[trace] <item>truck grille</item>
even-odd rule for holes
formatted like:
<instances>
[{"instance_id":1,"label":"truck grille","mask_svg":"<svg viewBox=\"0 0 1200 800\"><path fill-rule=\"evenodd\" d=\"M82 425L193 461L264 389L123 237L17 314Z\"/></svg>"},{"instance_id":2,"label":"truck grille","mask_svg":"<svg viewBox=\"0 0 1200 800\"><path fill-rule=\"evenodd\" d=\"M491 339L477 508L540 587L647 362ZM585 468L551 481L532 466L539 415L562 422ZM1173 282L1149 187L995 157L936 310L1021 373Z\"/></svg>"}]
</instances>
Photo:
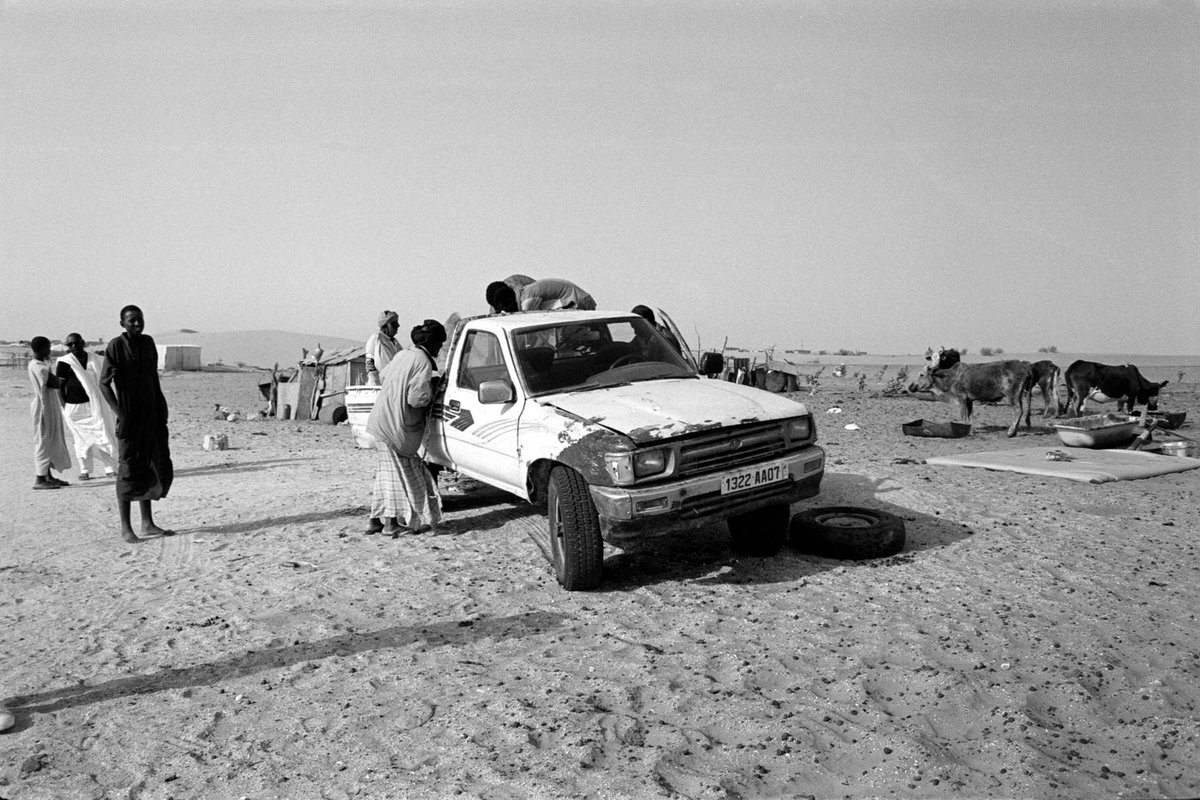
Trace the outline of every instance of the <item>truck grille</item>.
<instances>
[{"instance_id":1,"label":"truck grille","mask_svg":"<svg viewBox=\"0 0 1200 800\"><path fill-rule=\"evenodd\" d=\"M783 455L786 449L783 427L780 423L766 423L716 431L712 433L684 440L679 443L676 477L689 477L765 460Z\"/></svg>"},{"instance_id":2,"label":"truck grille","mask_svg":"<svg viewBox=\"0 0 1200 800\"><path fill-rule=\"evenodd\" d=\"M752 502L790 495L795 486L795 481L789 481L773 484L749 491L728 495L716 493L685 499L680 509L681 518L688 519L706 516L719 512L727 511Z\"/></svg>"}]
</instances>

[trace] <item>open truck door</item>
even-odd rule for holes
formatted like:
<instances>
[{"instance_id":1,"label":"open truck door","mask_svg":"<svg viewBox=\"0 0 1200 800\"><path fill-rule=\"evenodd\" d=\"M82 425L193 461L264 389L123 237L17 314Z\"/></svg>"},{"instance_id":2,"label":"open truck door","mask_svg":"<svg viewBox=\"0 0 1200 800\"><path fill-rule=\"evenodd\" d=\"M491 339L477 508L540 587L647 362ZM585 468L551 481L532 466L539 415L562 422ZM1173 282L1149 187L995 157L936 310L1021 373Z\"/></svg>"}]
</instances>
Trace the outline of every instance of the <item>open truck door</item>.
<instances>
[{"instance_id":1,"label":"open truck door","mask_svg":"<svg viewBox=\"0 0 1200 800\"><path fill-rule=\"evenodd\" d=\"M711 352L700 354L695 353L687 343L678 327L667 312L661 309L656 309L657 316L667 328L676 338L680 344L682 351L681 355L692 369L702 376L713 377L719 376L724 371L724 358L721 353Z\"/></svg>"},{"instance_id":2,"label":"open truck door","mask_svg":"<svg viewBox=\"0 0 1200 800\"><path fill-rule=\"evenodd\" d=\"M690 367L698 373L700 373L700 369L693 352L681 332L668 313L664 310L660 308L656 308L655 313L658 320L673 334L680 345L682 351L681 355Z\"/></svg>"}]
</instances>

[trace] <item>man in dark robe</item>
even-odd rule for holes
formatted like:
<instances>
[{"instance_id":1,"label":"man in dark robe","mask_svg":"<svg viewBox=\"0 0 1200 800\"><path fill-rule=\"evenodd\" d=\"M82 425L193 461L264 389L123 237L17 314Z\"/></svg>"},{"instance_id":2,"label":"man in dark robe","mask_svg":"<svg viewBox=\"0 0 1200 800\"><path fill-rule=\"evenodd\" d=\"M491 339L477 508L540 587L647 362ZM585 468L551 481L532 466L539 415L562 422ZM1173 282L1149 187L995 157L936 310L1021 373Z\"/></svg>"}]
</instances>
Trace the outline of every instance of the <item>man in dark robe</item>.
<instances>
[{"instance_id":1,"label":"man in dark robe","mask_svg":"<svg viewBox=\"0 0 1200 800\"><path fill-rule=\"evenodd\" d=\"M143 311L133 305L122 308L120 323L125 332L108 343L100 382L101 392L116 414L116 433L119 461L116 488L123 540L132 543L140 541L130 525L131 503L136 500L140 506L143 535L171 535L173 531L161 529L153 520L151 502L166 497L174 478L168 443L168 408L160 385L157 365L158 353L153 339L143 333L145 325Z\"/></svg>"}]
</instances>

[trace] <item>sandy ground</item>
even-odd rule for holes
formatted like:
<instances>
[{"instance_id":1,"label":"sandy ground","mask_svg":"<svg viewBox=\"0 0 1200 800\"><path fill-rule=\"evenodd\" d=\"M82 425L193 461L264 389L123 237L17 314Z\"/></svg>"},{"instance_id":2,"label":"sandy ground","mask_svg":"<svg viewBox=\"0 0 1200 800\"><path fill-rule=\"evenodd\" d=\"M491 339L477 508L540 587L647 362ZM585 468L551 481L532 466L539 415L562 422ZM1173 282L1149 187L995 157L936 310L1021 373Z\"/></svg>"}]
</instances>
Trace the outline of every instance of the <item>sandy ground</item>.
<instances>
[{"instance_id":1,"label":"sandy ground","mask_svg":"<svg viewBox=\"0 0 1200 800\"><path fill-rule=\"evenodd\" d=\"M1046 428L1005 439L1006 409L983 407L973 437L955 440L905 438L899 424L920 417L948 420L950 407L909 398L883 398L827 376L810 398L830 460L819 505L850 504L890 510L907 520L908 545L900 555L870 562L837 562L786 551L767 559L732 555L723 525L661 538L635 551L609 553L601 591L561 592L543 555L544 518L540 510L485 489L447 498L448 514L471 528L457 537L391 539L362 535L373 459L352 447L349 428L273 421L216 422L207 418L214 402L249 411L259 405L255 374L179 374L166 377L177 480L169 499L156 505L158 521L178 535L128 547L118 539L112 481L95 481L54 492L32 492L26 375L16 368L0 372L0 432L4 530L0 559L1 700L17 714L16 726L0 736L0 798L394 798L1185 797L1200 795L1200 562L1196 545L1200 471L1102 485L921 464L928 455L1059 442ZM1163 406L1197 412L1197 384L1172 385ZM234 449L206 453L203 435L224 432Z\"/></svg>"}]
</instances>

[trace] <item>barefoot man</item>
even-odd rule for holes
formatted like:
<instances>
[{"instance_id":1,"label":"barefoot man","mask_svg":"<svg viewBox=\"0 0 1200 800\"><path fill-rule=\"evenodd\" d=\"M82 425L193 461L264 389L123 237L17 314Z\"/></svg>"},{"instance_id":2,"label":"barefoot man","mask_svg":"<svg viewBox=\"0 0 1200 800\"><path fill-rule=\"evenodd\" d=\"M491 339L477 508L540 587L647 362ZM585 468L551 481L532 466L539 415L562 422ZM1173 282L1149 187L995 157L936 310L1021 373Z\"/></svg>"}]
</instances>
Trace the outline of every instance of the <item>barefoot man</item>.
<instances>
[{"instance_id":1,"label":"barefoot man","mask_svg":"<svg viewBox=\"0 0 1200 800\"><path fill-rule=\"evenodd\" d=\"M116 433L119 461L116 487L123 540L132 543L140 541L130 525L131 502L139 501L143 535L170 535L174 532L158 527L153 520L151 502L166 497L173 479L173 469L168 446L168 409L160 385L157 367L157 348L152 338L143 333L145 324L143 313L137 306L130 305L122 309L119 321L125 333L109 342L100 379L101 392L116 414Z\"/></svg>"}]
</instances>

